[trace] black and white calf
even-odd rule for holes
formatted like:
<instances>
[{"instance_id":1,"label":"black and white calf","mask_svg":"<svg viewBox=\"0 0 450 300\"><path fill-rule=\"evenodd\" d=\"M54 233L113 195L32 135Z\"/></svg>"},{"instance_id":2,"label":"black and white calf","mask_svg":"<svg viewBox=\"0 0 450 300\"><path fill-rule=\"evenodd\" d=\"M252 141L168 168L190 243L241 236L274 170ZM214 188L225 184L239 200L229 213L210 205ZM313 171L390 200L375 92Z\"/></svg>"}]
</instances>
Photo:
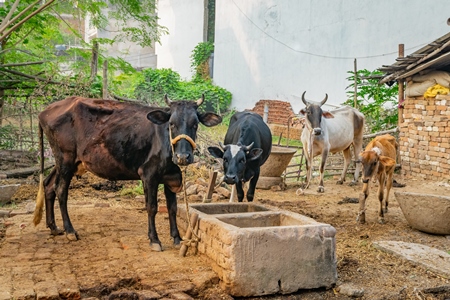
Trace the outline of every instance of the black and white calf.
<instances>
[{"instance_id":1,"label":"black and white calf","mask_svg":"<svg viewBox=\"0 0 450 300\"><path fill-rule=\"evenodd\" d=\"M235 185L237 191L238 201L241 203L244 197L243 183L250 181L249 187L247 193L247 199L249 202L253 201L256 186L260 173L260 166L264 164L270 154L272 146L272 135L269 128L260 115L250 112L238 112L231 117L229 127L224 140L224 144L219 143L220 147L209 147L208 150L214 157L223 159L224 177L224 181L228 184Z\"/></svg>"}]
</instances>

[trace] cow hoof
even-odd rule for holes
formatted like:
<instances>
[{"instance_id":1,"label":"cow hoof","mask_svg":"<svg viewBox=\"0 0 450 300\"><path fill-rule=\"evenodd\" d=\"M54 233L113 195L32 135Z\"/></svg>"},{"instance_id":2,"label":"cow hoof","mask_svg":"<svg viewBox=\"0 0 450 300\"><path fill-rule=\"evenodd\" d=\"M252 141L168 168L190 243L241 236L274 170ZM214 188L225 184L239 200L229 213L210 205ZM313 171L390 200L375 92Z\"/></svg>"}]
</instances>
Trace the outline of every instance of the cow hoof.
<instances>
[{"instance_id":1,"label":"cow hoof","mask_svg":"<svg viewBox=\"0 0 450 300\"><path fill-rule=\"evenodd\" d=\"M323 186L319 186L317 192L320 193L324 193L324 187Z\"/></svg>"},{"instance_id":2,"label":"cow hoof","mask_svg":"<svg viewBox=\"0 0 450 300\"><path fill-rule=\"evenodd\" d=\"M379 224L385 224L385 222L384 218L379 218L378 221Z\"/></svg>"},{"instance_id":3,"label":"cow hoof","mask_svg":"<svg viewBox=\"0 0 450 300\"><path fill-rule=\"evenodd\" d=\"M57 227L56 228L51 230L51 235L55 236L60 235L62 235L64 232L64 230L62 230Z\"/></svg>"},{"instance_id":4,"label":"cow hoof","mask_svg":"<svg viewBox=\"0 0 450 300\"><path fill-rule=\"evenodd\" d=\"M66 234L66 238L70 241L77 241L79 238L78 234L75 232L73 233L68 233Z\"/></svg>"},{"instance_id":5,"label":"cow hoof","mask_svg":"<svg viewBox=\"0 0 450 300\"><path fill-rule=\"evenodd\" d=\"M343 180L338 180L336 183L336 184L341 185L343 184Z\"/></svg>"},{"instance_id":6,"label":"cow hoof","mask_svg":"<svg viewBox=\"0 0 450 300\"><path fill-rule=\"evenodd\" d=\"M355 181L353 181L349 183L349 186L356 186L357 184L357 182Z\"/></svg>"},{"instance_id":7,"label":"cow hoof","mask_svg":"<svg viewBox=\"0 0 450 300\"><path fill-rule=\"evenodd\" d=\"M152 251L161 252L162 252L162 248L161 244L157 243L150 243L150 247Z\"/></svg>"}]
</instances>

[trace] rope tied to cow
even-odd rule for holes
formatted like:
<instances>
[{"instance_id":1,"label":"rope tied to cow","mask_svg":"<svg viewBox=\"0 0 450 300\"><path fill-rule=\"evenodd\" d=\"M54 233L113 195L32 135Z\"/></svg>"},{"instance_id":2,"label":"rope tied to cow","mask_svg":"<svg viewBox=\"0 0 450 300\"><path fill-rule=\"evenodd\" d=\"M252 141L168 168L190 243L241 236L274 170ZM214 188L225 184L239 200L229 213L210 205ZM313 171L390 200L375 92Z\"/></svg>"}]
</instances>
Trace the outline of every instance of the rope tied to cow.
<instances>
[{"instance_id":1,"label":"rope tied to cow","mask_svg":"<svg viewBox=\"0 0 450 300\"><path fill-rule=\"evenodd\" d=\"M187 198L186 185L185 183L186 179L186 174L187 166L180 166L180 167L182 171L183 183L182 181L184 198L187 219L188 225L188 229L186 230L186 234L185 238L187 238L181 242L182 246L180 250L180 256L185 256L185 255L189 246L196 246L197 244L200 240L200 238L195 231L195 226L196 224L192 227L192 223L197 223L198 221L198 215L196 214L192 218L189 211L189 207ZM190 235L191 234L195 237L191 237Z\"/></svg>"}]
</instances>

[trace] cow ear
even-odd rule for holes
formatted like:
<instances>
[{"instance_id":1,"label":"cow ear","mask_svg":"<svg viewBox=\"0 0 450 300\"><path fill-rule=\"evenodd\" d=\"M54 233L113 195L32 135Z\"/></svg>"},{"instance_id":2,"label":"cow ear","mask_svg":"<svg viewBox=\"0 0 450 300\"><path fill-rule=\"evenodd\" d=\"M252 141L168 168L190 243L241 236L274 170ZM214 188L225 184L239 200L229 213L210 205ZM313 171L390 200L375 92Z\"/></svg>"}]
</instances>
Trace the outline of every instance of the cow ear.
<instances>
[{"instance_id":1,"label":"cow ear","mask_svg":"<svg viewBox=\"0 0 450 300\"><path fill-rule=\"evenodd\" d=\"M301 109L300 112L302 115L306 115L306 110L305 109Z\"/></svg>"},{"instance_id":2,"label":"cow ear","mask_svg":"<svg viewBox=\"0 0 450 300\"><path fill-rule=\"evenodd\" d=\"M216 114L211 112L207 112L207 113L198 114L199 121L203 124L208 127L211 127L217 125L222 122L222 117Z\"/></svg>"},{"instance_id":3,"label":"cow ear","mask_svg":"<svg viewBox=\"0 0 450 300\"><path fill-rule=\"evenodd\" d=\"M223 158L223 156L224 152L220 149L217 147L208 147L208 150L211 155L216 158Z\"/></svg>"},{"instance_id":4,"label":"cow ear","mask_svg":"<svg viewBox=\"0 0 450 300\"><path fill-rule=\"evenodd\" d=\"M248 160L255 160L259 158L263 152L264 151L260 148L254 148L249 151L246 156Z\"/></svg>"},{"instance_id":5,"label":"cow ear","mask_svg":"<svg viewBox=\"0 0 450 300\"><path fill-rule=\"evenodd\" d=\"M380 156L380 161L381 163L385 168L389 168L394 167L396 163L395 160L389 157L385 156Z\"/></svg>"},{"instance_id":6,"label":"cow ear","mask_svg":"<svg viewBox=\"0 0 450 300\"><path fill-rule=\"evenodd\" d=\"M147 119L156 124L159 125L163 124L169 121L170 117L170 114L161 110L154 110L147 114Z\"/></svg>"},{"instance_id":7,"label":"cow ear","mask_svg":"<svg viewBox=\"0 0 450 300\"><path fill-rule=\"evenodd\" d=\"M328 119L333 118L334 118L334 115L331 113L327 111L323 111L322 115L324 115L322 116Z\"/></svg>"}]
</instances>

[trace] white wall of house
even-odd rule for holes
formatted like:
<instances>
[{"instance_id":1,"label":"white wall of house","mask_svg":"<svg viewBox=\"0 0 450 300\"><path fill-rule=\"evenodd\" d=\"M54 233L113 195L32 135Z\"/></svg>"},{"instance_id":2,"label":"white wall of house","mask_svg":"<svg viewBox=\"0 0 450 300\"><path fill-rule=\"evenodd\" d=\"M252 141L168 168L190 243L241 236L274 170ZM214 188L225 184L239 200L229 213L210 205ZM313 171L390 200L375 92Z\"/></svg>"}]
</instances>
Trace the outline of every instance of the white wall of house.
<instances>
[{"instance_id":1,"label":"white wall of house","mask_svg":"<svg viewBox=\"0 0 450 300\"><path fill-rule=\"evenodd\" d=\"M204 41L204 24L205 0L158 0L158 10L159 24L168 28L169 34L161 37L160 44L156 44L157 64L157 69L166 68L171 68L180 74L183 79L190 79L192 75L190 64L190 57L195 46L199 43Z\"/></svg>"},{"instance_id":2,"label":"white wall of house","mask_svg":"<svg viewBox=\"0 0 450 300\"><path fill-rule=\"evenodd\" d=\"M398 44L405 43L405 55L409 54L447 33L450 29L446 22L449 17L450 5L449 0L436 0L429 3L421 0L255 0L216 0L216 20L214 64L214 83L227 89L233 94L232 106L239 110L252 108L256 102L262 99L276 99L290 102L297 113L303 105L300 99L303 91L307 91L306 98L312 100L322 100L326 92L329 96L328 103L339 104L346 100L347 71L353 70L354 58L357 59L358 68L371 70L394 63L398 53ZM195 17L191 13L177 14L173 13L172 22L177 25L164 42L168 51L164 56L170 56L173 64L165 64L166 67L178 66L174 69L185 70L186 66L179 66L182 45L181 39L192 41L186 52L201 39L200 29L192 29L192 35L181 37L181 30L186 33L188 28L202 27L201 14L190 6L203 1L177 1L161 0L162 4L174 6L189 7L189 11L195 10ZM173 24L164 21L166 26ZM158 50L158 56L163 54Z\"/></svg>"}]
</instances>

